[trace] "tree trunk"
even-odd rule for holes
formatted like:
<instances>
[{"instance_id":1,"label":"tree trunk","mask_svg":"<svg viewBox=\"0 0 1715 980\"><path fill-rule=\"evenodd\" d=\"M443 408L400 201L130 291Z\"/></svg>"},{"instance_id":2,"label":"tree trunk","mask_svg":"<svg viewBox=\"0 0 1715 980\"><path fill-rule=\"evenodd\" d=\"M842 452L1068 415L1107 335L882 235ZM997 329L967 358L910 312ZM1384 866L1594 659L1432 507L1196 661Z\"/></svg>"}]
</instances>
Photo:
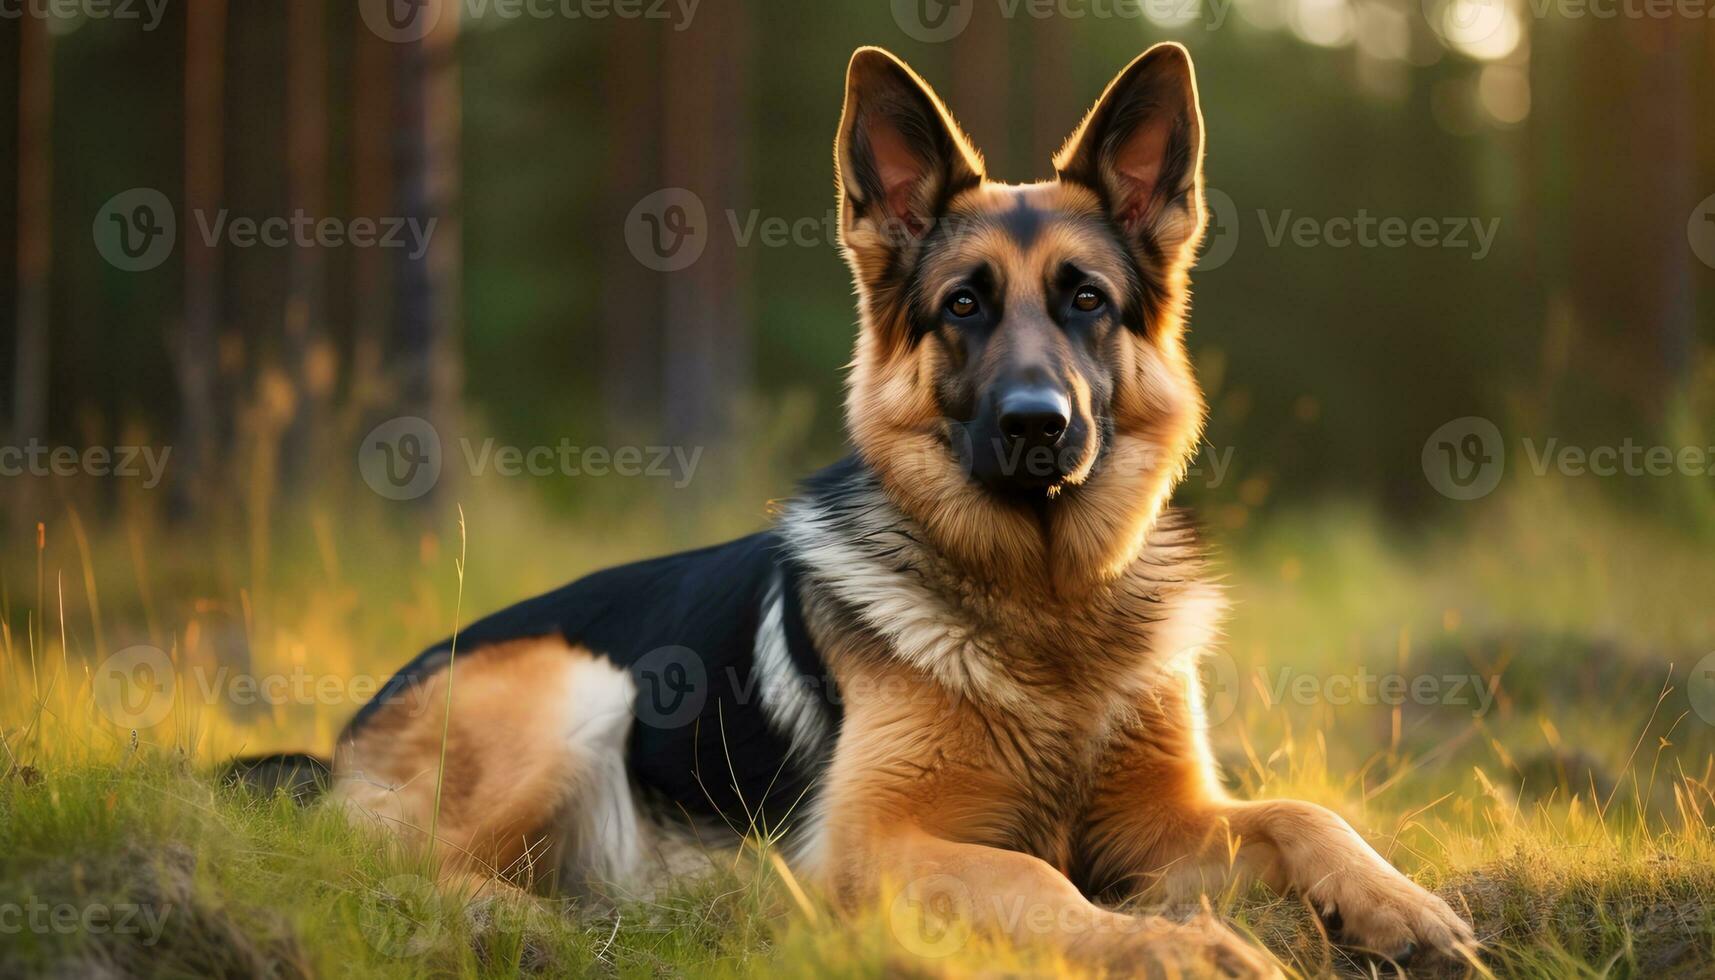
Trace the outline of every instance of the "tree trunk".
<instances>
[{"instance_id":1,"label":"tree trunk","mask_svg":"<svg viewBox=\"0 0 1715 980\"><path fill-rule=\"evenodd\" d=\"M400 213L426 232L434 221L427 248L420 254L404 249L397 282L397 356L404 413L425 418L439 432L445 452L452 453L451 441L459 436L458 397L462 382L459 358L461 311L461 233L459 217L460 157L460 81L457 58L461 0L428 0L441 8L434 15L435 26L423 40L402 46L398 63L399 157L398 161ZM445 490L450 468L438 486Z\"/></svg>"},{"instance_id":2,"label":"tree trunk","mask_svg":"<svg viewBox=\"0 0 1715 980\"><path fill-rule=\"evenodd\" d=\"M1694 120L1698 118L1691 71L1686 52L1688 44L1681 26L1669 18L1644 22L1654 37L1644 69L1655 96L1644 99L1648 130L1660 144L1660 153L1649 155L1637 186L1655 191L1655 213L1660 223L1650 227L1674 228L1703 195L1695 194L1695 145ZM1656 344L1663 381L1663 404L1655 407L1666 410L1666 400L1683 393L1690 379L1694 354L1692 252L1666 235L1654 282L1640 287L1653 293L1651 307L1658 311Z\"/></svg>"},{"instance_id":3,"label":"tree trunk","mask_svg":"<svg viewBox=\"0 0 1715 980\"><path fill-rule=\"evenodd\" d=\"M224 175L224 97L227 14L226 0L201 0L187 6L185 55L184 190L185 232L181 237L184 253L184 321L173 349L180 396L176 477L173 483L173 513L180 519L195 511L204 500L218 439L217 387L221 281L219 246L205 243L201 235L190 233L196 212L212 213L220 207Z\"/></svg>"},{"instance_id":4,"label":"tree trunk","mask_svg":"<svg viewBox=\"0 0 1715 980\"><path fill-rule=\"evenodd\" d=\"M1574 89L1579 115L1577 150L1569 161L1573 176L1565 208L1572 217L1572 297L1580 318L1576 366L1595 383L1595 397L1580 397L1577 409L1589 414L1591 424L1614 426L1613 419L1647 419L1659 422L1689 371L1691 320L1691 261L1683 230L1697 200L1692 173L1692 93L1680 25L1670 19L1576 24L1582 71ZM1638 229L1632 236L1614 235L1614 228Z\"/></svg>"},{"instance_id":5,"label":"tree trunk","mask_svg":"<svg viewBox=\"0 0 1715 980\"><path fill-rule=\"evenodd\" d=\"M296 243L289 249L284 317L284 357L295 397L293 415L285 435L281 472L287 486L301 487L307 477L318 472L327 433L327 410L337 372L335 355L326 331L326 272L323 248ZM327 29L325 0L292 0L287 13L287 125L286 138L288 198L293 219L301 213L314 223L327 216Z\"/></svg>"},{"instance_id":6,"label":"tree trunk","mask_svg":"<svg viewBox=\"0 0 1715 980\"><path fill-rule=\"evenodd\" d=\"M748 81L742 67L748 62L746 8L734 4L721 12L722 23L665 35L662 53L663 92L662 175L665 186L686 188L701 198L706 214L702 257L684 269L661 274L665 292L663 328L663 427L670 444L685 447L719 447L730 439L735 395L747 390L750 361L748 323L742 286L746 261L728 229L725 212L750 207L745 153L750 147Z\"/></svg>"},{"instance_id":7,"label":"tree trunk","mask_svg":"<svg viewBox=\"0 0 1715 980\"><path fill-rule=\"evenodd\" d=\"M1014 73L1009 50L1009 23L998 5L976 3L967 27L956 42L948 46L951 53L951 85L945 96L959 120L984 155L991 176L1001 180L1021 180L1029 176L1018 173L1012 138L1011 100L1007 85ZM1033 161L1031 173L1036 173Z\"/></svg>"},{"instance_id":8,"label":"tree trunk","mask_svg":"<svg viewBox=\"0 0 1715 980\"><path fill-rule=\"evenodd\" d=\"M19 82L17 242L17 341L12 411L13 443L17 447L46 437L49 382L49 282L52 258L52 43L44 18L24 15L19 22ZM39 516L34 513L34 501L27 495L13 502L20 540ZM20 494L26 494L36 481L20 480Z\"/></svg>"},{"instance_id":9,"label":"tree trunk","mask_svg":"<svg viewBox=\"0 0 1715 980\"><path fill-rule=\"evenodd\" d=\"M1077 37L1066 17L1052 17L1039 24L1029 23L1030 32L1030 141L1025 150L1029 158L1021 162L1026 169L1018 179L1052 175L1051 159L1071 133L1097 93L1079 91L1078 74L1072 62L1073 53L1078 50Z\"/></svg>"},{"instance_id":10,"label":"tree trunk","mask_svg":"<svg viewBox=\"0 0 1715 980\"><path fill-rule=\"evenodd\" d=\"M356 218L379 219L394 212L392 135L394 130L394 45L377 37L361 18L354 15L352 141L352 213ZM355 249L352 255L352 346L348 401L354 428L361 432L370 412L389 398L383 368L386 359L388 326L392 316L391 275L385 251L377 248Z\"/></svg>"},{"instance_id":11,"label":"tree trunk","mask_svg":"<svg viewBox=\"0 0 1715 980\"><path fill-rule=\"evenodd\" d=\"M613 22L602 81L608 115L606 129L606 193L599 195L595 207L598 227L614 230L603 258L600 337L603 361L602 394L606 430L621 439L650 430L656 404L648 385L638 383L656 372L656 354L660 349L661 307L650 274L625 245L623 230L631 207L660 186L655 122L661 108L657 59L658 25L649 20Z\"/></svg>"}]
</instances>

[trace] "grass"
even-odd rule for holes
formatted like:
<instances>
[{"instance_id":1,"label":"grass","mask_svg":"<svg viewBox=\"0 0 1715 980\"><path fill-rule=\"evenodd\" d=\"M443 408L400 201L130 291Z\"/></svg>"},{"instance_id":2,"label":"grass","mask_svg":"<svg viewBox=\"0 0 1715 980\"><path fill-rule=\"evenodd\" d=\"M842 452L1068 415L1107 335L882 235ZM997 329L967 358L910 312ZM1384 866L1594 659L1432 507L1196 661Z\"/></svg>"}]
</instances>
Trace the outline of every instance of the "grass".
<instances>
[{"instance_id":1,"label":"grass","mask_svg":"<svg viewBox=\"0 0 1715 980\"><path fill-rule=\"evenodd\" d=\"M210 774L232 753L326 747L369 692L415 650L452 632L463 609L485 611L610 562L687 545L647 499L584 515L547 514L513 492L480 486L460 495L470 525L467 556L455 525L403 523L374 504L350 504L197 532L166 528L148 506L97 524L70 506L38 542L6 549L0 573L0 975L378 975L831 976L1033 974L1060 968L1038 951L999 949L974 940L944 959L919 959L899 943L887 909L837 924L759 842L646 902L578 906L430 890L420 859L385 848L322 809L233 797ZM1697 976L1715 973L1715 728L1695 712L1685 684L1694 664L1715 649L1715 570L1708 537L1621 512L1568 486L1512 486L1432 532L1401 534L1362 508L1347 506L1270 516L1224 550L1223 566L1235 606L1224 654L1213 659L1212 741L1240 793L1309 798L1340 810L1400 866L1468 912L1488 945L1480 969L1497 976ZM1360 974L1368 968L1330 946L1297 903L1256 892L1212 897L1214 907L1260 939L1297 975ZM97 670L107 653L137 645L165 650L175 680L170 714L135 731L119 723ZM699 517L697 537L710 541L761 522L760 507ZM1400 698L1383 694L1383 677L1424 685ZM272 683L247 695L246 677Z\"/></svg>"}]
</instances>

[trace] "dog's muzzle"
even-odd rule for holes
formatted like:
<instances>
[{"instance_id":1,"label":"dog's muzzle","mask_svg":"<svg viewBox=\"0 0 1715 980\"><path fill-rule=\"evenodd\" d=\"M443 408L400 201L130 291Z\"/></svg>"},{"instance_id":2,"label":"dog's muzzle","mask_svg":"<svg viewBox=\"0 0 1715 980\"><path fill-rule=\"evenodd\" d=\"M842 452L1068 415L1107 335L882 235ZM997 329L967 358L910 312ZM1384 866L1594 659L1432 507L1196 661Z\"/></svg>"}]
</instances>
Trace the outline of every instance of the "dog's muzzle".
<instances>
[{"instance_id":1,"label":"dog's muzzle","mask_svg":"<svg viewBox=\"0 0 1715 980\"><path fill-rule=\"evenodd\" d=\"M963 427L967 440L960 453L972 476L992 490L1009 493L1043 492L1057 485L1079 468L1088 450L1091 426L1075 413L1069 393L1051 384L1022 384L996 388L985 398L977 419Z\"/></svg>"}]
</instances>

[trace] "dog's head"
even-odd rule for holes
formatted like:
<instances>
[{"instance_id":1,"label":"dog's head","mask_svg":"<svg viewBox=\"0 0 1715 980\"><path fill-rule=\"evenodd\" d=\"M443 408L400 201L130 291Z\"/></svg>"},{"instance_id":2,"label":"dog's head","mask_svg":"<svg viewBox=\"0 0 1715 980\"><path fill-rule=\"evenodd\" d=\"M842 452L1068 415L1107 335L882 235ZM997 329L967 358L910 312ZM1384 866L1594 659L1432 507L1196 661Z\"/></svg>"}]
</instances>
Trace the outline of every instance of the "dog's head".
<instances>
[{"instance_id":1,"label":"dog's head","mask_svg":"<svg viewBox=\"0 0 1715 980\"><path fill-rule=\"evenodd\" d=\"M1116 77L1053 161L1056 180L1019 186L989 181L980 157L927 84L895 57L877 48L860 48L851 61L836 151L842 247L856 279L862 322L847 398L848 425L859 452L905 511L924 525L938 546L983 574L1014 577L1046 574L1058 591L1115 575L1130 563L1189 458L1201 427L1204 406L1181 344L1188 275L1205 223L1201 171L1202 123L1190 55L1177 44L1161 44L1144 53Z\"/></svg>"}]
</instances>

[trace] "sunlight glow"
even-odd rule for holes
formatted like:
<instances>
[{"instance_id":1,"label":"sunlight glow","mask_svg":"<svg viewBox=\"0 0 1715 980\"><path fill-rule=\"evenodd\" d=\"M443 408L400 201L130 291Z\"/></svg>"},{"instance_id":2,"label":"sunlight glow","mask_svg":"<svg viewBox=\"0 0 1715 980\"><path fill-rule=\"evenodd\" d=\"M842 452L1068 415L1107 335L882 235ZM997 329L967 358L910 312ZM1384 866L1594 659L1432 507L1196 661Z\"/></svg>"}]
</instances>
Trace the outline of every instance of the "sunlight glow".
<instances>
[{"instance_id":1,"label":"sunlight glow","mask_svg":"<svg viewBox=\"0 0 1715 980\"><path fill-rule=\"evenodd\" d=\"M1518 124L1528 117L1531 107L1531 91L1528 73L1524 68L1513 65L1491 64L1483 68L1478 84L1478 99L1485 112L1497 122L1506 125Z\"/></svg>"},{"instance_id":2,"label":"sunlight glow","mask_svg":"<svg viewBox=\"0 0 1715 980\"><path fill-rule=\"evenodd\" d=\"M1518 11L1509 0L1445 0L1431 17L1431 24L1449 46L1473 58L1492 61L1507 57L1517 49L1523 37L1523 29Z\"/></svg>"},{"instance_id":3,"label":"sunlight glow","mask_svg":"<svg viewBox=\"0 0 1715 980\"><path fill-rule=\"evenodd\" d=\"M1404 60L1410 52L1411 22L1403 11L1390 5L1365 0L1356 6L1356 40L1359 47L1365 54L1378 59Z\"/></svg>"},{"instance_id":4,"label":"sunlight glow","mask_svg":"<svg viewBox=\"0 0 1715 980\"><path fill-rule=\"evenodd\" d=\"M1354 20L1352 8L1346 0L1296 0L1291 13L1291 28L1294 34L1306 42L1323 47L1342 47L1352 43L1354 36Z\"/></svg>"}]
</instances>

